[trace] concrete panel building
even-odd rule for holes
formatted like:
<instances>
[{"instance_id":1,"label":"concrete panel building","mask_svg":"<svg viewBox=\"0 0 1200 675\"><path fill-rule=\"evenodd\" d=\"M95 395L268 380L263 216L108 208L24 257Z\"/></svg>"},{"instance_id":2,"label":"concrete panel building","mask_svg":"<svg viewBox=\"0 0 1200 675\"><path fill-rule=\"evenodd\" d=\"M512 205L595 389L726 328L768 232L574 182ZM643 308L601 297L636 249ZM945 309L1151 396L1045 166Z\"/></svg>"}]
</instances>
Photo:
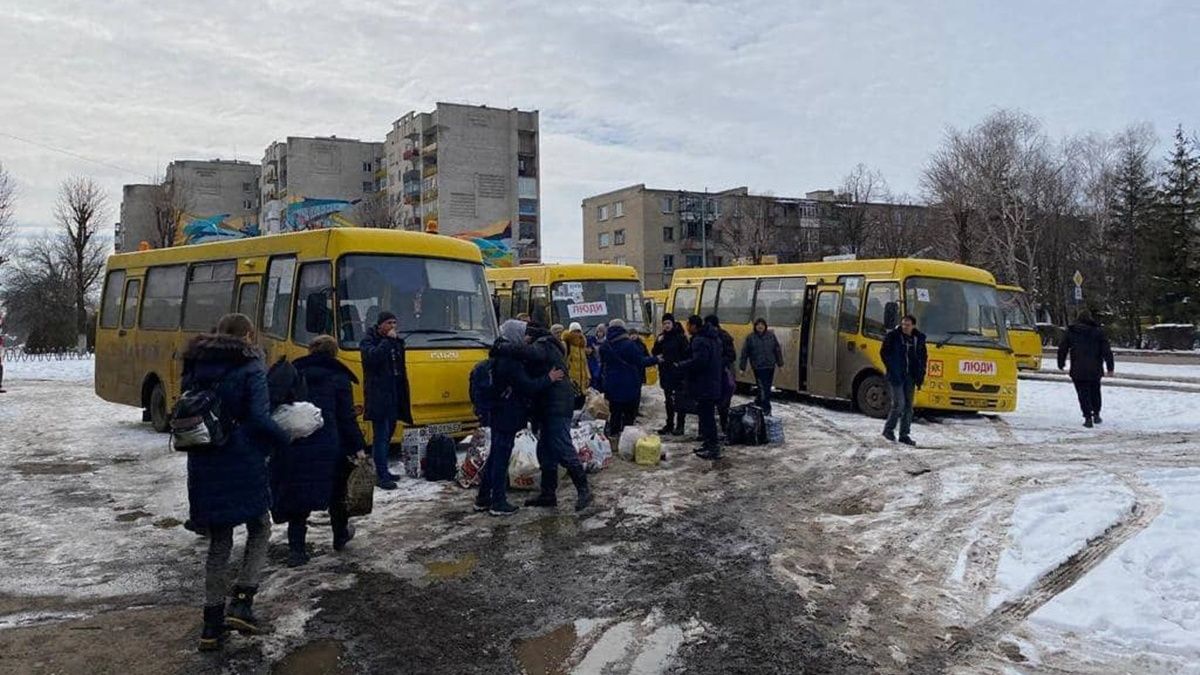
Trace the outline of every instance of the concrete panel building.
<instances>
[{"instance_id":1,"label":"concrete panel building","mask_svg":"<svg viewBox=\"0 0 1200 675\"><path fill-rule=\"evenodd\" d=\"M269 232L292 229L297 225L316 225L316 221L336 213L342 224L366 224L387 226L387 222L362 222L376 216L366 211L373 209L373 198L384 188L383 143L336 137L290 137L271 144L264 153L260 186L261 194L263 230ZM330 200L347 202L343 207L331 213L327 203L318 209L308 209L303 204L307 200Z\"/></svg>"},{"instance_id":2,"label":"concrete panel building","mask_svg":"<svg viewBox=\"0 0 1200 675\"><path fill-rule=\"evenodd\" d=\"M141 241L153 242L157 238L156 221L156 206L160 201L163 193L162 186L158 184L132 184L123 186L119 219L114 228L114 250L119 253L137 250Z\"/></svg>"},{"instance_id":3,"label":"concrete panel building","mask_svg":"<svg viewBox=\"0 0 1200 675\"><path fill-rule=\"evenodd\" d=\"M491 233L512 229L508 245L514 249L516 262L538 262L541 255L540 219L539 140L538 112L439 102L433 112L411 112L396 120L386 138L387 201L398 227L411 230L435 230L448 235L480 231Z\"/></svg>"},{"instance_id":4,"label":"concrete panel building","mask_svg":"<svg viewBox=\"0 0 1200 675\"><path fill-rule=\"evenodd\" d=\"M260 208L258 192L260 166L244 161L215 159L211 160L177 160L168 165L165 178L161 184L134 184L123 186L120 221L113 232L117 251L134 251L144 241L154 247L173 246L173 235L188 223L198 220L211 220L221 226L256 232ZM176 223L175 232L166 224ZM165 223L161 232L159 227L160 220Z\"/></svg>"}]
</instances>

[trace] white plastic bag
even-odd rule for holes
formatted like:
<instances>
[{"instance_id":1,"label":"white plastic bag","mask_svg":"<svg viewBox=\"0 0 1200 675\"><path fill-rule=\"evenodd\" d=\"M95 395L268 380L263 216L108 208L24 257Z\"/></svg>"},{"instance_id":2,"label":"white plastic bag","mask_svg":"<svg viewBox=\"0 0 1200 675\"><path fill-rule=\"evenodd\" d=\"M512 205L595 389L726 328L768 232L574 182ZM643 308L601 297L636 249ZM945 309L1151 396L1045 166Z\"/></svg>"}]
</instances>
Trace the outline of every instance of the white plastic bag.
<instances>
[{"instance_id":1,"label":"white plastic bag","mask_svg":"<svg viewBox=\"0 0 1200 675\"><path fill-rule=\"evenodd\" d=\"M638 427L633 425L625 427L621 434L618 443L618 453L621 458L630 461L634 459L636 445L638 440L648 435Z\"/></svg>"},{"instance_id":2,"label":"white plastic bag","mask_svg":"<svg viewBox=\"0 0 1200 675\"><path fill-rule=\"evenodd\" d=\"M512 489L529 490L535 489L540 484L540 467L537 456L537 438L528 430L521 430L516 436L513 450L508 469L509 484Z\"/></svg>"},{"instance_id":3,"label":"white plastic bag","mask_svg":"<svg viewBox=\"0 0 1200 675\"><path fill-rule=\"evenodd\" d=\"M272 414L272 418L289 436L292 441L307 437L319 430L323 425L323 418L320 408L306 401L279 405Z\"/></svg>"}]
</instances>

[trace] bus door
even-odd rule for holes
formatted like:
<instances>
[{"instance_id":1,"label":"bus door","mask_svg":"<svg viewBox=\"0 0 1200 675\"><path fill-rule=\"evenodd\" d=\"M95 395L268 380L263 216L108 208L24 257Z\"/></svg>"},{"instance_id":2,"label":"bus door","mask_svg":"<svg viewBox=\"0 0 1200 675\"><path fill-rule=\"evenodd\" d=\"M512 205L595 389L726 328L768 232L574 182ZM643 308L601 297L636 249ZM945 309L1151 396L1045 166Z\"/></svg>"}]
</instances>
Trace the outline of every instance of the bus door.
<instances>
[{"instance_id":1,"label":"bus door","mask_svg":"<svg viewBox=\"0 0 1200 675\"><path fill-rule=\"evenodd\" d=\"M139 370L141 362L137 354L138 331L135 329L138 316L138 306L141 295L142 278L128 278L125 285L120 327L117 333L117 351L121 356L116 375L122 398L140 402L140 387L142 374Z\"/></svg>"},{"instance_id":2,"label":"bus door","mask_svg":"<svg viewBox=\"0 0 1200 675\"><path fill-rule=\"evenodd\" d=\"M837 395L838 338L839 320L842 290L840 286L818 286L816 290L816 298L809 339L807 378L807 391L818 396L833 397Z\"/></svg>"}]
</instances>

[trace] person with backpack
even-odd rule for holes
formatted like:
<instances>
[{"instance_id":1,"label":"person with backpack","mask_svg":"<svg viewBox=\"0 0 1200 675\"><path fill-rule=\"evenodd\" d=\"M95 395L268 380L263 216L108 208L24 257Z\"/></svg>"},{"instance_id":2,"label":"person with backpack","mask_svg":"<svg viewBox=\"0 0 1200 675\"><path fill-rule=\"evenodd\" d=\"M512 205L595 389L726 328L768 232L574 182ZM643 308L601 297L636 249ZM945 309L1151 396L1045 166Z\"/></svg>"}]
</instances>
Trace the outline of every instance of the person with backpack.
<instances>
[{"instance_id":1,"label":"person with backpack","mask_svg":"<svg viewBox=\"0 0 1200 675\"><path fill-rule=\"evenodd\" d=\"M737 359L737 352L735 342L731 334L724 330L720 325L718 316L713 314L704 317L704 322L715 329L719 338L721 362L723 370L721 378L721 388L720 397L717 403L717 408L720 424L720 430L724 431L728 429L729 421L729 411L736 386L736 381L733 368Z\"/></svg>"},{"instance_id":2,"label":"person with backpack","mask_svg":"<svg viewBox=\"0 0 1200 675\"><path fill-rule=\"evenodd\" d=\"M539 495L526 501L524 505L532 507L557 507L558 467L564 465L577 490L576 511L583 511L592 503L592 494L585 469L579 459L570 434L570 427L574 411L574 393L569 381L558 380L541 391L534 399L538 432L537 454L541 468L541 490ZM528 324L527 339L531 344L532 357L527 366L527 373L536 380L555 370L566 371L565 350L561 342L552 336L549 331L536 324Z\"/></svg>"},{"instance_id":3,"label":"person with backpack","mask_svg":"<svg viewBox=\"0 0 1200 675\"><path fill-rule=\"evenodd\" d=\"M755 320L753 332L746 337L741 354L739 370L744 372L748 365L753 369L758 390L756 402L765 415L771 415L771 391L776 368L783 366L783 359L781 347L774 332L768 328L766 320L761 317Z\"/></svg>"},{"instance_id":4,"label":"person with backpack","mask_svg":"<svg viewBox=\"0 0 1200 675\"><path fill-rule=\"evenodd\" d=\"M1075 323L1070 326L1058 347L1057 362L1059 370L1063 370L1070 358L1070 377L1075 387L1085 427L1090 428L1103 422L1100 415L1102 405L1101 382L1105 372L1111 377L1115 370L1114 358L1107 336L1086 308L1079 312Z\"/></svg>"},{"instance_id":5,"label":"person with backpack","mask_svg":"<svg viewBox=\"0 0 1200 675\"><path fill-rule=\"evenodd\" d=\"M619 439L625 427L634 422L640 400L645 369L658 363L658 358L645 353L643 345L627 331L624 320L614 318L608 325L606 340L600 349L603 377L603 392L609 404L610 416L606 431L608 437Z\"/></svg>"},{"instance_id":6,"label":"person with backpack","mask_svg":"<svg viewBox=\"0 0 1200 675\"><path fill-rule=\"evenodd\" d=\"M376 325L368 329L360 342L364 379L364 419L372 422L373 457L376 468L378 487L385 490L397 490L397 475L391 473L388 462L392 438L398 422L413 424L405 359L405 343L398 333L396 315L384 310L378 316Z\"/></svg>"},{"instance_id":7,"label":"person with backpack","mask_svg":"<svg viewBox=\"0 0 1200 675\"><path fill-rule=\"evenodd\" d=\"M309 561L306 545L307 521L312 511L329 511L334 550L341 551L355 535L344 509L345 483L355 457L365 458L366 442L356 420L351 386L359 380L336 356L338 347L336 339L328 335L319 335L310 342L308 355L297 359L293 366L306 391L302 398L321 410L323 425L311 435L295 440L290 447L276 452L271 461L272 514L276 523L288 523L289 567L301 566Z\"/></svg>"},{"instance_id":8,"label":"person with backpack","mask_svg":"<svg viewBox=\"0 0 1200 675\"><path fill-rule=\"evenodd\" d=\"M723 366L721 352L721 339L717 329L698 315L688 317L687 330L691 336L688 358L675 365L686 380L687 395L694 399L698 414L702 446L694 451L698 457L715 460L722 458L716 425L715 408L722 395Z\"/></svg>"},{"instance_id":9,"label":"person with backpack","mask_svg":"<svg viewBox=\"0 0 1200 675\"><path fill-rule=\"evenodd\" d=\"M920 389L923 383L927 365L926 336L916 328L916 318L912 315L905 315L898 326L887 333L881 347L881 358L885 367L891 395L891 409L882 434L889 441L896 441L895 430L899 423L899 442L912 446L916 445L909 433L914 413L913 402L915 390Z\"/></svg>"},{"instance_id":10,"label":"person with backpack","mask_svg":"<svg viewBox=\"0 0 1200 675\"><path fill-rule=\"evenodd\" d=\"M664 393L666 421L658 433L662 435L682 435L684 428L684 415L677 405L677 397L683 383L684 373L678 369L677 364L688 358L689 345L682 324L676 322L671 313L664 313L662 320L662 332L657 336L651 354L661 358L659 365L659 383Z\"/></svg>"},{"instance_id":11,"label":"person with backpack","mask_svg":"<svg viewBox=\"0 0 1200 675\"><path fill-rule=\"evenodd\" d=\"M250 635L262 632L251 608L267 554L271 525L269 516L270 496L267 460L272 449L287 447L289 435L271 419L264 356L255 343L255 329L248 316L230 313L220 319L215 334L200 335L190 340L183 353L183 392L210 391L216 395L210 414L215 415L225 431L221 445L192 449L187 457L187 483L190 521L208 531L209 543L205 572L205 602L199 650L218 650L228 628ZM244 559L232 590L232 599L226 611L227 575L235 527L246 525L247 535Z\"/></svg>"},{"instance_id":12,"label":"person with backpack","mask_svg":"<svg viewBox=\"0 0 1200 675\"><path fill-rule=\"evenodd\" d=\"M481 472L481 483L474 507L477 512L487 511L494 516L505 516L514 514L518 509L507 501L508 469L514 446L516 434L527 425L532 400L546 389L564 378L564 371L557 369L550 369L544 377L535 378L526 373L527 363L532 357L532 351L526 344L526 323L518 320L507 320L500 327L500 335L482 366L490 376L490 382L476 387L473 402L479 398L478 407L486 408L491 432L489 453Z\"/></svg>"}]
</instances>

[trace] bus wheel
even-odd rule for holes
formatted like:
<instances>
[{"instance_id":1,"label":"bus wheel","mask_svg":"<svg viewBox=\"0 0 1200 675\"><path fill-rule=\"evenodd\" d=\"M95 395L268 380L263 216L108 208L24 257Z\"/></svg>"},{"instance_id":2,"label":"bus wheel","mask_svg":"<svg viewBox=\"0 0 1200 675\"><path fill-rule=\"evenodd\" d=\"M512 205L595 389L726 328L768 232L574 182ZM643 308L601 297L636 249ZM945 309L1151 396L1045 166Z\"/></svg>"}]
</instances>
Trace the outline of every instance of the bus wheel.
<instances>
[{"instance_id":1,"label":"bus wheel","mask_svg":"<svg viewBox=\"0 0 1200 675\"><path fill-rule=\"evenodd\" d=\"M882 419L887 417L890 409L890 390L886 380L882 376L873 374L861 379L855 393L855 402L859 410L871 417Z\"/></svg>"},{"instance_id":2,"label":"bus wheel","mask_svg":"<svg viewBox=\"0 0 1200 675\"><path fill-rule=\"evenodd\" d=\"M149 409L152 426L156 432L163 433L169 431L169 420L167 408L167 398L163 384L160 382L155 384L150 396L149 405Z\"/></svg>"}]
</instances>

